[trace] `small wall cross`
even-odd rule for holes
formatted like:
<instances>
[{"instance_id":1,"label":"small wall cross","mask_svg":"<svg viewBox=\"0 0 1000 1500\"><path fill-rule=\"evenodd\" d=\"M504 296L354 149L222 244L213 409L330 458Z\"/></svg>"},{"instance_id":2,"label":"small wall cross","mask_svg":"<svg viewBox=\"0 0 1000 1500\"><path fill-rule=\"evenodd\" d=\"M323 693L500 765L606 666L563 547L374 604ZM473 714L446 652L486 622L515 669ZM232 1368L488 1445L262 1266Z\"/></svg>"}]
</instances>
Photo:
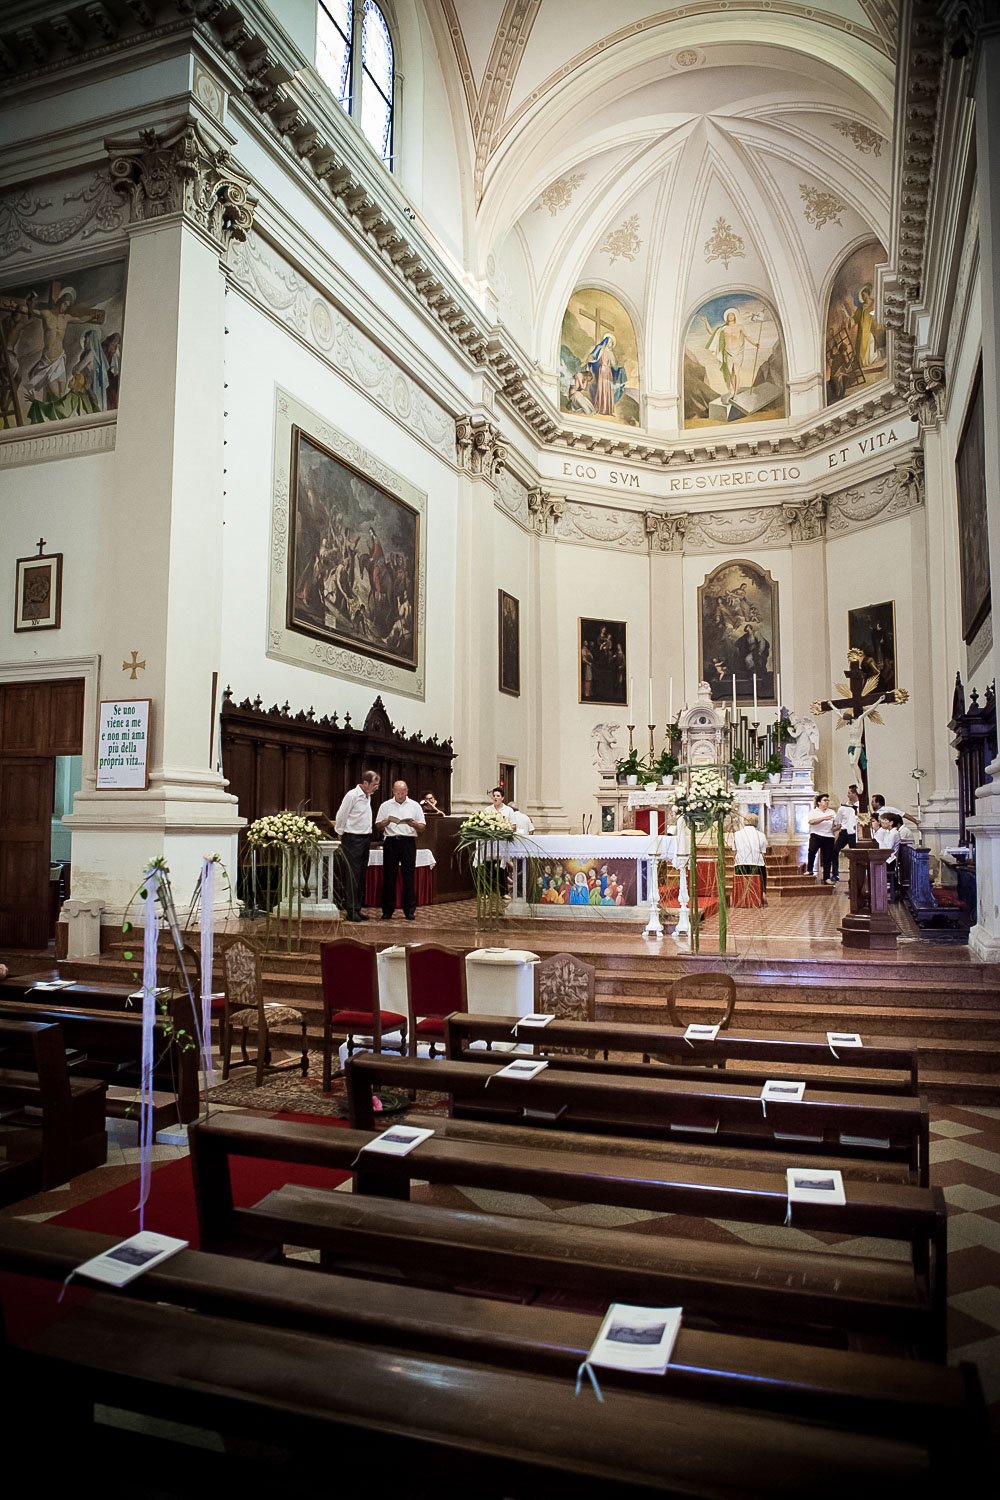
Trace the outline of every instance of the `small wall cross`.
<instances>
[{"instance_id":1,"label":"small wall cross","mask_svg":"<svg viewBox=\"0 0 1000 1500\"><path fill-rule=\"evenodd\" d=\"M135 681L137 678L139 670L145 670L147 665L145 660L139 660L137 651L134 648L131 652L131 661L123 661L122 670L130 672L130 680Z\"/></svg>"}]
</instances>

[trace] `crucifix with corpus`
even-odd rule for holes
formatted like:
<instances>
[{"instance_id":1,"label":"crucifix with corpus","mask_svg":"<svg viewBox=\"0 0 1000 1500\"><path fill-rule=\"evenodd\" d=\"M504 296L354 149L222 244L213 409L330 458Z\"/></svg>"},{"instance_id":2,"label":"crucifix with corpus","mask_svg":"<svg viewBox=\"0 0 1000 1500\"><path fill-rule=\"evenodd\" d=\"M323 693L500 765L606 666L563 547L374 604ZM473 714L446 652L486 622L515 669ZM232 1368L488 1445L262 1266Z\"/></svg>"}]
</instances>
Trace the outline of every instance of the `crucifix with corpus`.
<instances>
[{"instance_id":1,"label":"crucifix with corpus","mask_svg":"<svg viewBox=\"0 0 1000 1500\"><path fill-rule=\"evenodd\" d=\"M895 948L898 927L888 908L886 860L889 852L876 847L870 836L870 808L866 737L866 721L883 724L878 707L885 704L904 704L908 699L908 692L901 688L887 690L879 688L877 672L865 675L863 651L853 646L848 653L848 682L835 684L842 697L813 703L812 710L815 715L831 711L838 713L838 728L848 727L850 734L849 754L861 773L860 805L857 847L847 851L850 868L849 898L850 908L840 925L844 946L854 948Z\"/></svg>"},{"instance_id":2,"label":"crucifix with corpus","mask_svg":"<svg viewBox=\"0 0 1000 1500\"><path fill-rule=\"evenodd\" d=\"M866 719L881 726L884 722L878 711L879 705L890 704L900 705L908 701L909 693L901 688L887 690L879 688L879 672L866 676L864 670L864 652L859 648L853 647L848 650L848 682L836 683L840 698L812 703L811 707L814 714L836 711L838 715L837 729L849 728L848 754L861 774L859 827L867 831L870 821L870 812L866 728Z\"/></svg>"}]
</instances>

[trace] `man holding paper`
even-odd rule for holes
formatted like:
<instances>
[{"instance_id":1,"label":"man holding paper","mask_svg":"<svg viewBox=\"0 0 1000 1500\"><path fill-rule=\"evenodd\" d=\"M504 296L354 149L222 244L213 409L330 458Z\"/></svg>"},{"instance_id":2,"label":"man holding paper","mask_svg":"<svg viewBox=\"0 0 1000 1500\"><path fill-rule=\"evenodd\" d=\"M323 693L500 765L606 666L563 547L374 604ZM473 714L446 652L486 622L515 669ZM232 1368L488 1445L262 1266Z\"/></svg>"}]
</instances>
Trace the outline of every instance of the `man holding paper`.
<instances>
[{"instance_id":1,"label":"man holding paper","mask_svg":"<svg viewBox=\"0 0 1000 1500\"><path fill-rule=\"evenodd\" d=\"M402 870L402 904L406 920L414 920L416 908L415 874L416 858L416 837L426 826L423 810L415 800L409 798L407 782L398 780L393 783L393 797L381 803L376 818L376 828L383 833L383 863L382 918L388 920L394 915L398 872Z\"/></svg>"}]
</instances>

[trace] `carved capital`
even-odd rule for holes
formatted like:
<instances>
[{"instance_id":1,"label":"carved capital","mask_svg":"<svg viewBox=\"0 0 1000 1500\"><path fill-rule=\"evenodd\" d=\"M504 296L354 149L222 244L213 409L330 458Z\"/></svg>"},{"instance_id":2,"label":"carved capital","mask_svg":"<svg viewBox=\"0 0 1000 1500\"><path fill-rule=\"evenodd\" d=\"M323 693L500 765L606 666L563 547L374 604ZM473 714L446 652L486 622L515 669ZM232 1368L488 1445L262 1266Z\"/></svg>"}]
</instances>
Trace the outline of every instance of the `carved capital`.
<instances>
[{"instance_id":1,"label":"carved capital","mask_svg":"<svg viewBox=\"0 0 1000 1500\"><path fill-rule=\"evenodd\" d=\"M943 414L944 399L946 384L944 363L938 361L929 361L911 374L905 399L911 417L923 426L933 425Z\"/></svg>"},{"instance_id":2,"label":"carved capital","mask_svg":"<svg viewBox=\"0 0 1000 1500\"><path fill-rule=\"evenodd\" d=\"M544 536L553 534L557 523L563 513L565 502L560 498L553 498L548 491L537 486L527 491L527 504L530 527L537 535Z\"/></svg>"},{"instance_id":3,"label":"carved capital","mask_svg":"<svg viewBox=\"0 0 1000 1500\"><path fill-rule=\"evenodd\" d=\"M456 420L456 453L459 467L473 474L495 479L504 465L506 454L506 446L500 437L499 427L484 417L461 417Z\"/></svg>"},{"instance_id":4,"label":"carved capital","mask_svg":"<svg viewBox=\"0 0 1000 1500\"><path fill-rule=\"evenodd\" d=\"M655 512L645 512L644 517L644 529L649 542L650 549L665 552L682 552L689 519L688 514L668 515Z\"/></svg>"},{"instance_id":5,"label":"carved capital","mask_svg":"<svg viewBox=\"0 0 1000 1500\"><path fill-rule=\"evenodd\" d=\"M822 539L826 534L826 525L829 502L825 494L818 494L814 497L800 502L782 504L782 511L792 542L802 542Z\"/></svg>"},{"instance_id":6,"label":"carved capital","mask_svg":"<svg viewBox=\"0 0 1000 1500\"><path fill-rule=\"evenodd\" d=\"M922 451L917 448L909 458L896 464L893 482L893 500L907 509L920 508L924 502L924 457Z\"/></svg>"},{"instance_id":7,"label":"carved capital","mask_svg":"<svg viewBox=\"0 0 1000 1500\"><path fill-rule=\"evenodd\" d=\"M245 241L252 227L257 200L249 194L250 183L234 168L229 152L213 141L199 120L189 116L160 131L149 129L141 131L137 139L107 139L104 145L110 156L109 171L112 188L127 201L132 223L146 222L172 214L182 214L205 234L225 253L233 241Z\"/></svg>"}]
</instances>

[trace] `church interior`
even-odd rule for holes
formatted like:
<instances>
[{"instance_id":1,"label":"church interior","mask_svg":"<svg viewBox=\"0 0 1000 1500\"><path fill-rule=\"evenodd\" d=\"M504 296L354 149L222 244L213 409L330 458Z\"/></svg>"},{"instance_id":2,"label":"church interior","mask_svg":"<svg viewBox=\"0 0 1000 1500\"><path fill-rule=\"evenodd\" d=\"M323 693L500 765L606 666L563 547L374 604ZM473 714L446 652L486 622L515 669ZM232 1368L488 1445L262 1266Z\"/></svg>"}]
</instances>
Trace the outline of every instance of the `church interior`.
<instances>
[{"instance_id":1,"label":"church interior","mask_svg":"<svg viewBox=\"0 0 1000 1500\"><path fill-rule=\"evenodd\" d=\"M0 19L0 1047L0 1351L10 1392L2 1464L157 1500L233 1485L261 1495L333 1458L341 1493L363 1496L388 1473L418 1499L466 1483L486 1497L940 1495L996 1475L1000 1446L1000 783L990 579L1000 551L1000 6L986 0L416 0L6 0Z\"/></svg>"}]
</instances>

